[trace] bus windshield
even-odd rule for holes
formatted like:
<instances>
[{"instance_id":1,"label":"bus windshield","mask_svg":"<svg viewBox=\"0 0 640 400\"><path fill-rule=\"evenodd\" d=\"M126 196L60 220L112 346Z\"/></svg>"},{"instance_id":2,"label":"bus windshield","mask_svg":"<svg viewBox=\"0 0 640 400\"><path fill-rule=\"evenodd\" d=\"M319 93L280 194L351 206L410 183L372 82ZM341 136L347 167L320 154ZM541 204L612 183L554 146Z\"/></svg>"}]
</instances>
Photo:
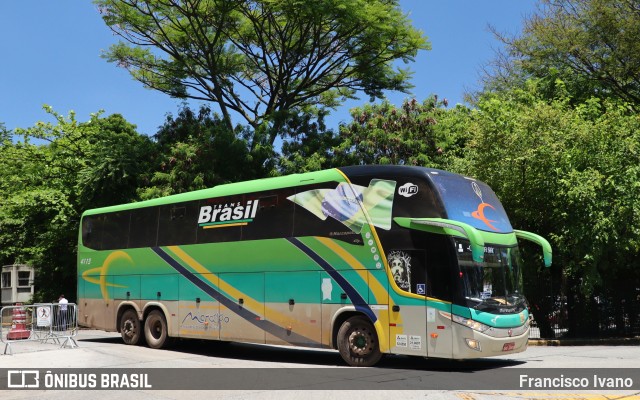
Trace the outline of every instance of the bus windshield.
<instances>
[{"instance_id":1,"label":"bus windshield","mask_svg":"<svg viewBox=\"0 0 640 400\"><path fill-rule=\"evenodd\" d=\"M456 250L460 271L460 277L463 283L463 295L467 306L481 311L503 313L516 313L521 311L527 306L523 293L522 266L517 246L509 247L490 245L485 246L484 262L480 265L473 263L469 241L461 239L455 239Z\"/></svg>"},{"instance_id":2,"label":"bus windshield","mask_svg":"<svg viewBox=\"0 0 640 400\"><path fill-rule=\"evenodd\" d=\"M462 178L451 174L432 175L430 175L442 199L447 214L447 218L468 224L479 230L498 233L509 233L513 231L507 215L497 196L490 187L479 181Z\"/></svg>"}]
</instances>

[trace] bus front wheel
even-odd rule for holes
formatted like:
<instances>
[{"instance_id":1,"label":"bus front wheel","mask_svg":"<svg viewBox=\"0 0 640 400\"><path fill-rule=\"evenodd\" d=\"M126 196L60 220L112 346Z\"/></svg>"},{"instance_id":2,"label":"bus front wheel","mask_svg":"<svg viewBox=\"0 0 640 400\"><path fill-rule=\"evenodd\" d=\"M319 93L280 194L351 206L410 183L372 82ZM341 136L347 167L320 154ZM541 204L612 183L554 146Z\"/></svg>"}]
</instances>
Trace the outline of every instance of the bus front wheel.
<instances>
[{"instance_id":1,"label":"bus front wheel","mask_svg":"<svg viewBox=\"0 0 640 400\"><path fill-rule=\"evenodd\" d=\"M376 364L380 359L382 355L379 346L377 334L374 327L367 318L360 316L355 316L346 320L339 329L337 339L338 349L342 357L349 365L354 366L370 367Z\"/></svg>"},{"instance_id":2,"label":"bus front wheel","mask_svg":"<svg viewBox=\"0 0 640 400\"><path fill-rule=\"evenodd\" d=\"M163 313L158 310L154 310L146 317L144 328L145 334L145 338L149 347L157 349L165 347L169 344L169 340L167 323Z\"/></svg>"},{"instance_id":3,"label":"bus front wheel","mask_svg":"<svg viewBox=\"0 0 640 400\"><path fill-rule=\"evenodd\" d=\"M127 309L122 315L120 319L120 328L121 336L125 344L130 345L135 345L139 343L141 336L141 323L139 319L136 311L132 309Z\"/></svg>"}]
</instances>

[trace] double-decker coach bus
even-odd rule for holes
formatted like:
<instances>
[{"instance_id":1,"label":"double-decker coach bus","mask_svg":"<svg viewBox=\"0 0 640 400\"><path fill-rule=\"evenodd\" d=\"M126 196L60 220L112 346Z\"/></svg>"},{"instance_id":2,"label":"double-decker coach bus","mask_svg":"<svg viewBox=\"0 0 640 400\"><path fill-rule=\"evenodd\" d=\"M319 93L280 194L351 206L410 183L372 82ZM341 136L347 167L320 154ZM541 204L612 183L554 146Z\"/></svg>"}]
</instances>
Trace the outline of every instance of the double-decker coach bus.
<instances>
[{"instance_id":1,"label":"double-decker coach bus","mask_svg":"<svg viewBox=\"0 0 640 400\"><path fill-rule=\"evenodd\" d=\"M435 169L400 166L355 166L231 184L146 201L85 211L82 218L78 249L78 317L81 325L120 333L125 344L147 343L151 348L162 348L173 338L194 338L336 349L350 366L372 366L384 353L462 359L509 354L526 350L529 333L529 315L525 298L517 238L534 241L542 247L546 265L552 263L549 243L538 235L513 229L498 198L487 185L474 179Z\"/></svg>"}]
</instances>

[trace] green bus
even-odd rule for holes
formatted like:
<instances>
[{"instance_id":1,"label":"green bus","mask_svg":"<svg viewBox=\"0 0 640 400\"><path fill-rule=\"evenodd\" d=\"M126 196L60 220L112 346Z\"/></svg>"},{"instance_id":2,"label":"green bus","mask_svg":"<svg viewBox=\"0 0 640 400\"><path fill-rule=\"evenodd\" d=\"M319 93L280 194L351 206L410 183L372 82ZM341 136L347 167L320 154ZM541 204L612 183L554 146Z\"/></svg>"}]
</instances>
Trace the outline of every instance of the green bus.
<instances>
[{"instance_id":1,"label":"green bus","mask_svg":"<svg viewBox=\"0 0 640 400\"><path fill-rule=\"evenodd\" d=\"M355 166L231 184L156 199L86 211L82 216L78 248L78 317L80 325L120 333L125 344L145 343L154 349L166 346L172 338L191 338L337 349L348 365L372 366L385 354L462 359L509 354L526 350L530 329L517 238L533 241L541 245L546 266L551 264L551 249L547 241L538 235L513 229L495 193L481 181L440 170L405 166Z\"/></svg>"}]
</instances>

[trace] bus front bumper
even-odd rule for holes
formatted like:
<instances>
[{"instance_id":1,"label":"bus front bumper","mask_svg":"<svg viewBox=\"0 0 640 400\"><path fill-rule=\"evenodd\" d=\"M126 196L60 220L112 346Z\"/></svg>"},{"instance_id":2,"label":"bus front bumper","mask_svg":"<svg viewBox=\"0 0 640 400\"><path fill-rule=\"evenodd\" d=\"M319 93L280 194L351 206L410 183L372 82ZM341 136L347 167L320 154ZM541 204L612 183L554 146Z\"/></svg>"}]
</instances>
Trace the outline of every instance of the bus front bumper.
<instances>
[{"instance_id":1,"label":"bus front bumper","mask_svg":"<svg viewBox=\"0 0 640 400\"><path fill-rule=\"evenodd\" d=\"M526 351L530 329L528 325L514 328L492 329L490 335L476 331L461 325L453 324L454 330L454 358L459 359L465 359L487 357L506 355Z\"/></svg>"}]
</instances>

